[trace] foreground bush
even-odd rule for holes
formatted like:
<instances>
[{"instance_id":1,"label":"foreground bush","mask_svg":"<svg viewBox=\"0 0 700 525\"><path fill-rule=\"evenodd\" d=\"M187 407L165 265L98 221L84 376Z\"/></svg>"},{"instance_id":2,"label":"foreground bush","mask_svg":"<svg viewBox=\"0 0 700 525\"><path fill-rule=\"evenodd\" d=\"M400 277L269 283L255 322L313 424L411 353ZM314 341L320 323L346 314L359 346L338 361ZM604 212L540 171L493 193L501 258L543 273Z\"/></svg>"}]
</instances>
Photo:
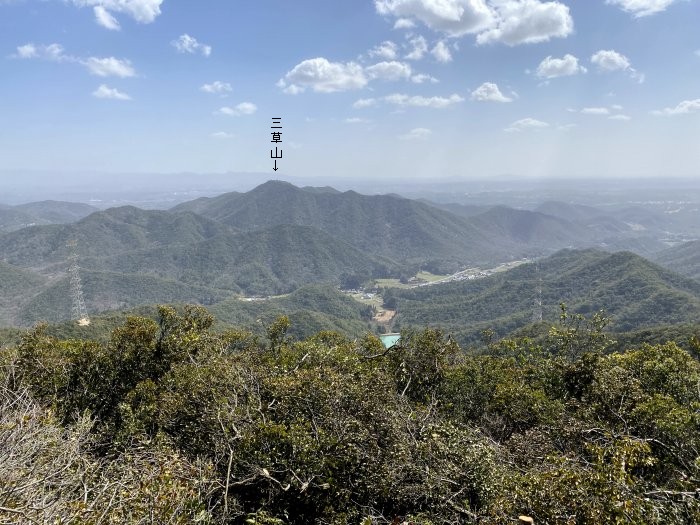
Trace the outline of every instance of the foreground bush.
<instances>
[{"instance_id":1,"label":"foreground bush","mask_svg":"<svg viewBox=\"0 0 700 525\"><path fill-rule=\"evenodd\" d=\"M354 342L327 331L303 341L291 341L285 317L270 326L265 344L246 332L213 333L211 316L201 308L190 307L181 312L161 307L159 322L135 317L114 332L109 344L52 339L41 326L26 335L15 353L4 354L0 449L14 451L0 457L9 467L0 473L0 515L5 522L114 523L441 523L506 523L525 513L541 523L698 523L700 510L695 494L700 484L700 364L689 354L672 344L631 349L623 354L605 354L604 318L562 320L543 344L525 340L494 342L483 356L465 356L450 338L435 330L404 334L401 344L387 351L373 335Z\"/></svg>"}]
</instances>

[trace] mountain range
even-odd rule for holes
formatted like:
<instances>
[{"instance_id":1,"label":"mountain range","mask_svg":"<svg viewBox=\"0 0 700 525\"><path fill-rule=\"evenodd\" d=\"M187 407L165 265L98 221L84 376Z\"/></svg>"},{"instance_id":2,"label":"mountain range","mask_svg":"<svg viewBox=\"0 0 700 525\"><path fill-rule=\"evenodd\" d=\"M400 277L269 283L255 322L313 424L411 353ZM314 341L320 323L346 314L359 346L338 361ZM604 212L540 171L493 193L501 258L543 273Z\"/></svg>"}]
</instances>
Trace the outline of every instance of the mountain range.
<instances>
[{"instance_id":1,"label":"mountain range","mask_svg":"<svg viewBox=\"0 0 700 525\"><path fill-rule=\"evenodd\" d=\"M0 208L15 218L23 214L51 224L37 224L0 234L0 325L27 325L42 319L57 322L69 318L71 301L67 271L72 253L78 254L85 299L90 312L123 309L161 302L193 302L208 305L227 304L241 296L267 296L291 293L309 285L371 282L375 278L413 276L419 269L446 274L467 267L486 267L527 257L541 258L563 248L629 249L647 255L666 247L653 225L664 216L641 217L642 211L630 209L612 215L592 207L550 201L541 204L537 210L440 204L407 199L397 195L362 195L353 191L341 192L329 187L297 187L281 181L269 181L246 193L232 193L186 202L168 210L143 210L129 205L96 212L93 207L52 201ZM682 263L688 255L669 253L665 264ZM636 214L635 220L644 221L649 227L622 220ZM402 308L402 318L413 323L414 319Z\"/></svg>"}]
</instances>

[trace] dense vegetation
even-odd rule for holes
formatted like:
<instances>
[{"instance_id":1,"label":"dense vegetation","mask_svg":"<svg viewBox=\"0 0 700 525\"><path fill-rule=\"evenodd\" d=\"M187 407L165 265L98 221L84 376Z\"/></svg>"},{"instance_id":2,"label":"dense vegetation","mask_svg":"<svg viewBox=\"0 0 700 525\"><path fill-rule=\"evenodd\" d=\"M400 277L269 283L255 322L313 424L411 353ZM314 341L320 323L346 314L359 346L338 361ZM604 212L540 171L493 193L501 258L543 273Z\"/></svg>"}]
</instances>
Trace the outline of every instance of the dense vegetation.
<instances>
[{"instance_id":1,"label":"dense vegetation","mask_svg":"<svg viewBox=\"0 0 700 525\"><path fill-rule=\"evenodd\" d=\"M659 263L681 274L700 280L700 241L691 241L665 250L657 254L654 259Z\"/></svg>"},{"instance_id":2,"label":"dense vegetation","mask_svg":"<svg viewBox=\"0 0 700 525\"><path fill-rule=\"evenodd\" d=\"M700 317L700 283L664 269L632 253L622 252L611 254L595 250L564 250L535 264L528 264L488 278L406 290L392 289L384 293L385 303L399 310L397 321L400 326L438 326L453 334L459 341L465 344L480 339L481 330L492 329L502 337L531 323L533 319L534 303L541 295L543 318L551 322L556 319L559 302L565 301L574 312L587 314L605 308L613 320L611 328L617 332L626 332L652 326L694 322Z\"/></svg>"},{"instance_id":3,"label":"dense vegetation","mask_svg":"<svg viewBox=\"0 0 700 525\"><path fill-rule=\"evenodd\" d=\"M161 306L157 320L132 316L104 342L51 337L42 325L27 333L17 347L0 353L0 523L244 523L257 524L356 523L509 523L524 514L543 524L586 523L691 524L700 521L700 502L696 497L700 481L700 363L689 353L671 343L624 348L624 352L608 353L611 342L603 332L607 320L597 313L588 319L562 310L560 320L539 345L528 339L492 341L481 355L466 355L451 338L436 330L404 333L400 344L388 350L372 335L353 342L334 332L322 332L299 342L289 336L289 321L282 316L268 326L264 340L244 331L212 332L213 318L199 306L179 311ZM686 341L694 353L700 351L700 339Z\"/></svg>"},{"instance_id":4,"label":"dense vegetation","mask_svg":"<svg viewBox=\"0 0 700 525\"><path fill-rule=\"evenodd\" d=\"M77 251L85 285L85 299L90 313L131 308L161 302L190 302L210 306L236 295L263 296L286 294L307 285L323 283L352 289L381 277L409 278L424 269L440 275L473 266L489 267L526 257L540 257L569 246L628 250L647 255L662 249L669 230L682 237L691 234L694 215L652 213L639 208L607 210L558 202L544 203L535 211L496 206L439 205L392 195L362 195L352 191L340 192L330 188L301 188L279 181L270 181L246 193L231 193L184 203L169 211L143 210L129 205L96 212L90 206L49 201L12 207L0 206L0 263L0 278L16 282L21 274L31 281L25 293L0 293L0 326L29 326L40 319L55 322L67 320L70 312L67 271L71 250ZM695 277L692 255L669 253L662 262ZM509 330L526 320L497 318L499 326ZM684 299L673 296L662 299L681 304ZM549 304L558 304L557 290Z\"/></svg>"}]
</instances>

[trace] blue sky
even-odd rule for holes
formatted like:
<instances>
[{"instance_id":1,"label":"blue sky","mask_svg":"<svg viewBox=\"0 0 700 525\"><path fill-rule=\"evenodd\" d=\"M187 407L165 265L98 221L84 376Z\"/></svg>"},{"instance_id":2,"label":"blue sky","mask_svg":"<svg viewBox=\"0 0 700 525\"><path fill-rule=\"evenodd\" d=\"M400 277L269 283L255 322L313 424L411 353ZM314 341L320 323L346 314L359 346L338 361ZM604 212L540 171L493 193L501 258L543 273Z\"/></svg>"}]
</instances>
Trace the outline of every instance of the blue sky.
<instances>
[{"instance_id":1,"label":"blue sky","mask_svg":"<svg viewBox=\"0 0 700 525\"><path fill-rule=\"evenodd\" d=\"M242 2L223 0L0 0L0 171L23 169L110 172L273 172L269 153L271 117L283 117L283 159L275 176L389 178L581 177L700 176L700 2L696 0L316 0Z\"/></svg>"}]
</instances>

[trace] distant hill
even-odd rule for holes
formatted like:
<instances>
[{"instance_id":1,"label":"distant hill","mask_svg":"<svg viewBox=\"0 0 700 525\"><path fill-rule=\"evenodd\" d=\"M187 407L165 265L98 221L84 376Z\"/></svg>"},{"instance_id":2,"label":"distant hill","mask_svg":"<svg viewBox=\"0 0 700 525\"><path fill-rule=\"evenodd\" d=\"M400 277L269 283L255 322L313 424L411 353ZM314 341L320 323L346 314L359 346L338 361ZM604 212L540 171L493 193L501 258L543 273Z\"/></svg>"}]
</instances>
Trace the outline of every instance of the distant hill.
<instances>
[{"instance_id":1,"label":"distant hill","mask_svg":"<svg viewBox=\"0 0 700 525\"><path fill-rule=\"evenodd\" d=\"M670 248L658 253L654 258L655 261L665 267L684 275L700 280L700 241L692 241Z\"/></svg>"},{"instance_id":2,"label":"distant hill","mask_svg":"<svg viewBox=\"0 0 700 525\"><path fill-rule=\"evenodd\" d=\"M35 225L60 224L73 222L85 217L99 209L82 203L76 203L57 201L43 201L14 206L0 205L0 232L8 232Z\"/></svg>"},{"instance_id":3,"label":"distant hill","mask_svg":"<svg viewBox=\"0 0 700 525\"><path fill-rule=\"evenodd\" d=\"M48 264L62 262L67 259L70 249L66 246L69 241L76 240L78 255L99 257L115 255L124 252L147 249L162 245L184 245L210 238L231 231L231 229L192 213L173 213L162 211L148 211L130 206L126 206L95 213L73 224L41 226L32 227L0 236L0 257L13 264L25 267L42 267Z\"/></svg>"},{"instance_id":4,"label":"distant hill","mask_svg":"<svg viewBox=\"0 0 700 525\"><path fill-rule=\"evenodd\" d=\"M209 200L208 205L203 208L201 200L179 205L174 210L195 210L206 217L237 228L249 231L279 225L302 225L317 228L368 253L389 258L399 262L420 264L432 261L449 261L455 263L484 256L491 257L494 250L489 248L488 238L462 218L419 202L394 196L365 196L352 191L342 193L327 191L308 191L280 181L270 181L245 194L227 194Z\"/></svg>"},{"instance_id":5,"label":"distant hill","mask_svg":"<svg viewBox=\"0 0 700 525\"><path fill-rule=\"evenodd\" d=\"M367 196L351 191L341 193L336 191L298 188L286 182L270 181L245 194L235 193L208 199L200 199L174 207L174 211L192 211L227 225L247 231L283 224L305 225L320 229L365 252L390 259L413 267L445 272L466 265L488 265L526 256L552 252L563 247L591 241L587 230L556 217L503 207L466 209L461 215L445 210L445 206L386 195Z\"/></svg>"},{"instance_id":6,"label":"distant hill","mask_svg":"<svg viewBox=\"0 0 700 525\"><path fill-rule=\"evenodd\" d=\"M210 305L225 299L231 293L203 286L192 286L176 281L156 278L152 276L83 270L81 274L86 305L90 313L97 313L102 311L127 309L141 305L150 305L160 303L189 303ZM45 321L54 323L69 320L71 315L72 302L68 277L63 277L24 302L15 317L15 325L28 326L40 321Z\"/></svg>"},{"instance_id":7,"label":"distant hill","mask_svg":"<svg viewBox=\"0 0 700 525\"><path fill-rule=\"evenodd\" d=\"M261 336L265 336L265 328L280 315L288 315L292 324L289 334L301 338L308 337L322 330L334 330L352 337L358 337L374 329L369 321L371 313L368 307L352 299L330 286L312 285L303 287L288 295L266 300L248 301L237 298L229 298L207 308L216 317L216 330L222 330L232 327L249 330ZM59 337L72 338L80 337L98 340L107 340L112 330L123 324L127 316L134 315L153 317L157 316L155 304L149 304L144 306L108 311L93 315L91 325L79 328L75 322L57 321L49 327L48 333ZM20 330L0 329L0 349L3 344L3 338L9 342L18 340ZM43 317L39 316L42 320L53 321L51 314ZM70 305L54 303L61 308L70 308Z\"/></svg>"},{"instance_id":8,"label":"distant hill","mask_svg":"<svg viewBox=\"0 0 700 525\"><path fill-rule=\"evenodd\" d=\"M83 218L95 212L99 211L99 209L88 204L67 202L61 201L48 200L45 201L29 203L15 206L15 208L41 220L56 224L60 224L74 222Z\"/></svg>"},{"instance_id":9,"label":"distant hill","mask_svg":"<svg viewBox=\"0 0 700 525\"><path fill-rule=\"evenodd\" d=\"M289 292L303 285L320 282L339 284L344 276L358 276L361 281L376 277L384 277L398 274L400 269L395 263L366 255L355 248L315 228L284 225L239 234L225 233L196 242L172 244L143 250L137 250L97 257L84 257L81 262L82 266L91 269L153 276L171 279L194 285L205 285L237 292L241 290L250 295L271 295Z\"/></svg>"},{"instance_id":10,"label":"distant hill","mask_svg":"<svg viewBox=\"0 0 700 525\"><path fill-rule=\"evenodd\" d=\"M288 293L302 286L321 283L339 285L348 277L360 282L374 278L400 275L401 267L390 260L369 255L325 232L306 226L282 225L251 232L236 233L232 228L189 212L144 211L133 207L123 207L96 213L74 224L38 226L0 235L0 260L7 260L5 282L20 282L20 277L27 275L36 277L37 283L31 294L23 293L16 299L0 304L0 324L30 324L38 320L60 321L68 318L71 306L67 270L71 250L66 243L76 239L86 302L90 313L162 302L190 302L210 305L234 294L266 296Z\"/></svg>"},{"instance_id":11,"label":"distant hill","mask_svg":"<svg viewBox=\"0 0 700 525\"><path fill-rule=\"evenodd\" d=\"M595 250L564 250L535 264L523 265L504 273L478 280L406 290L392 290L390 296L396 300L401 326L441 326L465 341L477 339L482 329L497 328L504 335L531 322L540 279L542 284L543 319L554 323L558 316L558 305L564 301L572 311L589 314L604 308L613 319L612 330L617 331L629 331L644 327L696 321L700 316L700 283L664 269L628 251L612 254Z\"/></svg>"}]
</instances>

